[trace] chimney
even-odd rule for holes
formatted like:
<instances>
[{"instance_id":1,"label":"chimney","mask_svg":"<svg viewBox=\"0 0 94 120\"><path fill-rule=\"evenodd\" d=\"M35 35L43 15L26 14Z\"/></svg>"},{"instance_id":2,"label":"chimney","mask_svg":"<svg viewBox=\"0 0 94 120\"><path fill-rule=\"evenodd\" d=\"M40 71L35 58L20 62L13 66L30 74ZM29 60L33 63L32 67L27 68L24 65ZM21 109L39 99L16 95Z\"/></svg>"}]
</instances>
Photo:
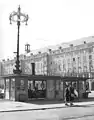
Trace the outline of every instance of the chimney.
<instances>
[{"instance_id":1,"label":"chimney","mask_svg":"<svg viewBox=\"0 0 94 120\"><path fill-rule=\"evenodd\" d=\"M41 54L40 50L38 53L39 54Z\"/></svg>"},{"instance_id":2,"label":"chimney","mask_svg":"<svg viewBox=\"0 0 94 120\"><path fill-rule=\"evenodd\" d=\"M4 62L5 62L5 59L1 60Z\"/></svg>"},{"instance_id":3,"label":"chimney","mask_svg":"<svg viewBox=\"0 0 94 120\"><path fill-rule=\"evenodd\" d=\"M48 49L49 53L51 53L53 51L50 49Z\"/></svg>"},{"instance_id":4,"label":"chimney","mask_svg":"<svg viewBox=\"0 0 94 120\"><path fill-rule=\"evenodd\" d=\"M7 61L9 61L9 58L7 58Z\"/></svg>"},{"instance_id":5,"label":"chimney","mask_svg":"<svg viewBox=\"0 0 94 120\"><path fill-rule=\"evenodd\" d=\"M86 41L84 41L84 44L86 44Z\"/></svg>"},{"instance_id":6,"label":"chimney","mask_svg":"<svg viewBox=\"0 0 94 120\"><path fill-rule=\"evenodd\" d=\"M70 47L73 47L73 44L70 44Z\"/></svg>"},{"instance_id":7,"label":"chimney","mask_svg":"<svg viewBox=\"0 0 94 120\"><path fill-rule=\"evenodd\" d=\"M30 53L31 57L33 54L34 53Z\"/></svg>"},{"instance_id":8,"label":"chimney","mask_svg":"<svg viewBox=\"0 0 94 120\"><path fill-rule=\"evenodd\" d=\"M25 44L25 49L26 53L29 53L30 51L30 44L26 43L28 44Z\"/></svg>"},{"instance_id":9,"label":"chimney","mask_svg":"<svg viewBox=\"0 0 94 120\"><path fill-rule=\"evenodd\" d=\"M62 48L60 45L59 47L60 51Z\"/></svg>"}]
</instances>

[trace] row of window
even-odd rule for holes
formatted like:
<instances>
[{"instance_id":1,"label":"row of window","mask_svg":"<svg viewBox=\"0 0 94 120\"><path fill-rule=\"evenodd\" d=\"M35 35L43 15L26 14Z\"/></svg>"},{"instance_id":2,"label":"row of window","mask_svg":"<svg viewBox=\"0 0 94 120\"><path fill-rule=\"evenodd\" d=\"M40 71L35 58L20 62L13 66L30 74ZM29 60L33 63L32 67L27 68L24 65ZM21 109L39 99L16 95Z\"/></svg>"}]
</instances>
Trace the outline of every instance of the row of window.
<instances>
[{"instance_id":1,"label":"row of window","mask_svg":"<svg viewBox=\"0 0 94 120\"><path fill-rule=\"evenodd\" d=\"M74 72L72 71L77 72L77 71L82 72L87 72L93 68L93 61L92 57L93 58L91 54L88 56L87 57L85 53L83 56L77 57L72 57L74 58L70 57L69 59L69 56L65 58L60 55L58 56L51 57L50 64L47 63L47 57L40 59L38 60L40 61L36 61L35 64L35 70L37 74L47 74L47 68L48 70L47 66L48 68L47 64L48 64L50 68L49 70L50 70L49 72L53 71L52 72L52 73L55 72L55 73L58 72ZM12 74L13 72L14 67L15 69L15 65L11 65L13 64L6 66L2 66L4 67L4 74ZM26 73L30 73L30 75L32 71L32 67L30 62L25 61L25 67L22 66L24 70L21 71L24 71ZM83 57L83 62L82 60ZM88 57L88 61L87 59Z\"/></svg>"}]
</instances>

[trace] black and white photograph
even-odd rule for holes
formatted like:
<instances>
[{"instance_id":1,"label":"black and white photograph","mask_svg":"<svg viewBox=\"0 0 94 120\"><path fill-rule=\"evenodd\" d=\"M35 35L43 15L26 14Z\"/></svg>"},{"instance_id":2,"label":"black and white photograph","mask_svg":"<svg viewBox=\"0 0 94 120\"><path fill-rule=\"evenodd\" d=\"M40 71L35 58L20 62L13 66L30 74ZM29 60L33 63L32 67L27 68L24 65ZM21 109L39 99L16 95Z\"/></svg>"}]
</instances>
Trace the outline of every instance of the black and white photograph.
<instances>
[{"instance_id":1,"label":"black and white photograph","mask_svg":"<svg viewBox=\"0 0 94 120\"><path fill-rule=\"evenodd\" d=\"M94 120L94 0L14 0L2 0L0 3L0 120Z\"/></svg>"}]
</instances>

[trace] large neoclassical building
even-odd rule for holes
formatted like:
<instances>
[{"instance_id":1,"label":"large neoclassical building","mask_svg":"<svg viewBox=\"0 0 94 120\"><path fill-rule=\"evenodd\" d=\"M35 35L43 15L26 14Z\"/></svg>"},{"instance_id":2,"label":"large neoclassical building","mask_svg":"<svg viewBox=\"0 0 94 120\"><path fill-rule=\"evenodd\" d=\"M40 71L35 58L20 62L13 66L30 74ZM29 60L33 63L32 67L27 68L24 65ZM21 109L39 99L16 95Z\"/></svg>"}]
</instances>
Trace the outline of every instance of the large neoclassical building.
<instances>
[{"instance_id":1,"label":"large neoclassical building","mask_svg":"<svg viewBox=\"0 0 94 120\"><path fill-rule=\"evenodd\" d=\"M84 38L70 42L71 43L63 43L60 45L58 45L41 49L35 53L29 53L21 55L20 56L20 60L22 72L23 73L33 74L32 73L31 63L34 62L35 64L35 72L36 74L51 75L69 76L88 76L92 77L93 76L94 68L94 36L89 37L85 38ZM11 60L7 59L6 62L4 59L0 64L0 74L3 75L12 74L15 67L15 59L17 58L15 58Z\"/></svg>"},{"instance_id":2,"label":"large neoclassical building","mask_svg":"<svg viewBox=\"0 0 94 120\"><path fill-rule=\"evenodd\" d=\"M88 37L72 41L68 43L62 43L59 45L49 47L40 49L40 50L32 52L27 53L20 55L20 62L23 75L24 74L32 74L32 67L31 63L35 63L35 74L38 75L45 75L62 76L70 76L81 77L85 77L90 78L91 82L91 89L94 90L94 80L93 82L94 74L94 36L89 36L91 37ZM6 75L13 74L13 70L15 67L15 59L17 58L15 58L11 60L7 59L8 60L2 60L2 62L0 64L0 75Z\"/></svg>"}]
</instances>

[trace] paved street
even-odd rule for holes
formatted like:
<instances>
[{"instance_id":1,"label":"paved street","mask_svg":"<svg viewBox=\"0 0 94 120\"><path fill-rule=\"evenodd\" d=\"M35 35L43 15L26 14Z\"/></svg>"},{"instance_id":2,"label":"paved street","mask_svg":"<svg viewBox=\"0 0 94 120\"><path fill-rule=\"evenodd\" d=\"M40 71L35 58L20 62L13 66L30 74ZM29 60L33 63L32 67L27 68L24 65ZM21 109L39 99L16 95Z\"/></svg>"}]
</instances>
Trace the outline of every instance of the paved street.
<instances>
[{"instance_id":1,"label":"paved street","mask_svg":"<svg viewBox=\"0 0 94 120\"><path fill-rule=\"evenodd\" d=\"M93 94L90 94L88 99L86 99L81 102L75 102L73 107L66 107L62 101L33 101L29 103L17 102L4 100L0 100L0 120L94 120L94 92L91 93ZM93 96L93 100L92 98Z\"/></svg>"},{"instance_id":2,"label":"paved street","mask_svg":"<svg viewBox=\"0 0 94 120\"><path fill-rule=\"evenodd\" d=\"M0 113L0 119L3 120L8 120L6 119L13 120L69 120L67 119L76 120L74 119L80 120L78 119L83 120L94 120L94 105L85 105L85 106L69 107L62 108L56 109L43 110L27 111L11 112L6 112Z\"/></svg>"},{"instance_id":3,"label":"paved street","mask_svg":"<svg viewBox=\"0 0 94 120\"><path fill-rule=\"evenodd\" d=\"M3 120L69 120L67 119L71 120L69 119L73 120L77 119L78 120L94 120L94 103L93 101L93 105L89 103L88 104L86 103L85 105L81 104L77 104L76 102L74 107L67 107L63 106L62 108L53 109L39 110L34 110L24 111L6 112L0 112L0 119Z\"/></svg>"}]
</instances>

